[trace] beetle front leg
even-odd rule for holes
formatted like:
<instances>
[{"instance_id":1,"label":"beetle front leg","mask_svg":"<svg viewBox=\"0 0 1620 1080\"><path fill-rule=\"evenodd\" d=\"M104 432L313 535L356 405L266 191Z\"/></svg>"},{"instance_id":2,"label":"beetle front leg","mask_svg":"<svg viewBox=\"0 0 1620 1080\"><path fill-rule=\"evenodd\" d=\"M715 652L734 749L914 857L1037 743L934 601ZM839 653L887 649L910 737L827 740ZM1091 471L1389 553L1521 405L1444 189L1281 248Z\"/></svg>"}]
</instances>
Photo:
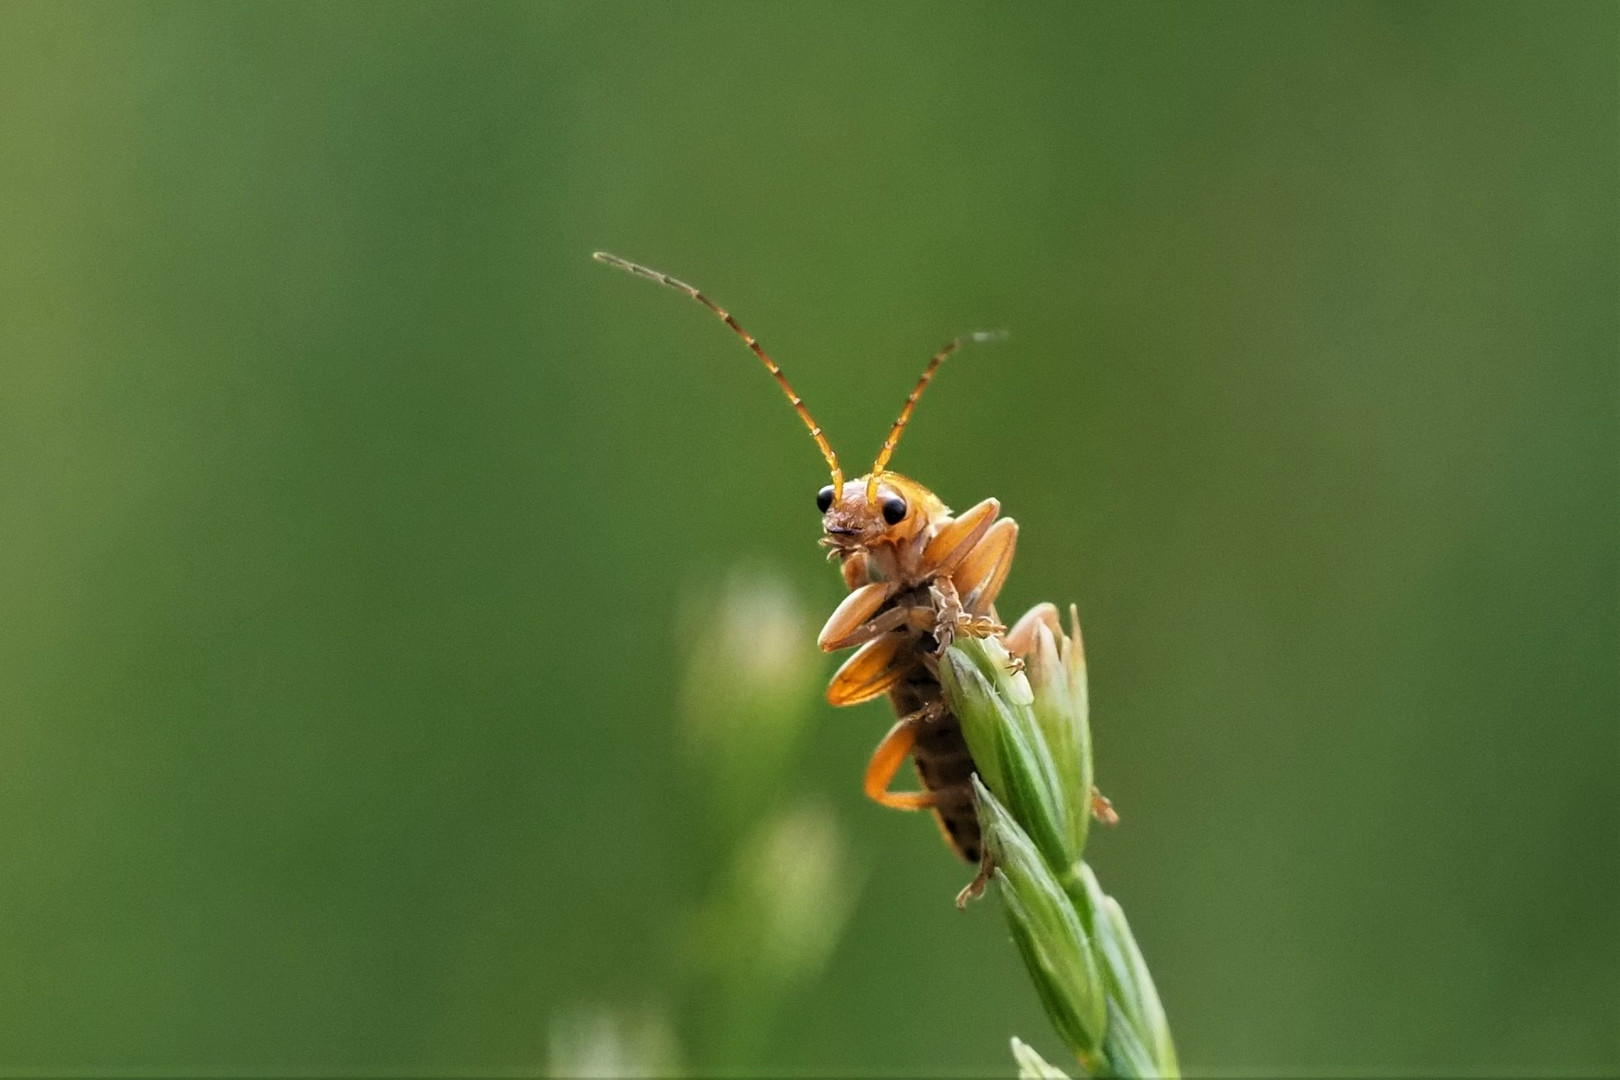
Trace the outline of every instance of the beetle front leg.
<instances>
[{"instance_id":1,"label":"beetle front leg","mask_svg":"<svg viewBox=\"0 0 1620 1080\"><path fill-rule=\"evenodd\" d=\"M894 592L886 583L871 583L859 587L850 592L829 617L818 638L818 646L825 652L862 643L877 635L868 633L864 638L852 639L852 635L877 614Z\"/></svg>"},{"instance_id":2,"label":"beetle front leg","mask_svg":"<svg viewBox=\"0 0 1620 1080\"><path fill-rule=\"evenodd\" d=\"M929 588L934 607L933 633L937 641L936 656L943 656L958 635L981 638L1003 633L1006 628L987 615L975 615L965 610L955 585L949 577L940 577Z\"/></svg>"},{"instance_id":3,"label":"beetle front leg","mask_svg":"<svg viewBox=\"0 0 1620 1080\"><path fill-rule=\"evenodd\" d=\"M906 627L919 630L928 629L932 624L932 609L913 605L899 606L881 610L897 589L892 583L876 582L861 587L850 593L829 618L818 638L818 645L825 652L864 644L890 631Z\"/></svg>"},{"instance_id":4,"label":"beetle front leg","mask_svg":"<svg viewBox=\"0 0 1620 1080\"><path fill-rule=\"evenodd\" d=\"M820 644L822 650L829 651L861 645L892 630L915 625L921 620L925 627L933 618L928 608L894 607L883 612L877 616L834 637L828 639L825 629Z\"/></svg>"}]
</instances>

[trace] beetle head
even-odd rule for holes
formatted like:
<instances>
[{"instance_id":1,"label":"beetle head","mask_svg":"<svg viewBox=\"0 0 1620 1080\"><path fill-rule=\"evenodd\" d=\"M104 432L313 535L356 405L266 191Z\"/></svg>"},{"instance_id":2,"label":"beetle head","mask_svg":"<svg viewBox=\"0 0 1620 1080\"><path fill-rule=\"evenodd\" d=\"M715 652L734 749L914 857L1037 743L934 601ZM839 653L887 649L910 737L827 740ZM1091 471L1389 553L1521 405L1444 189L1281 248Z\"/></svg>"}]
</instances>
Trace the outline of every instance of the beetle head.
<instances>
[{"instance_id":1,"label":"beetle head","mask_svg":"<svg viewBox=\"0 0 1620 1080\"><path fill-rule=\"evenodd\" d=\"M938 497L918 482L892 472L883 472L878 479L875 500L868 497L869 476L863 476L845 482L840 490L829 484L818 492L817 506L823 513L824 543L832 548L851 550L866 548L883 543L899 545L914 539L944 508Z\"/></svg>"}]
</instances>

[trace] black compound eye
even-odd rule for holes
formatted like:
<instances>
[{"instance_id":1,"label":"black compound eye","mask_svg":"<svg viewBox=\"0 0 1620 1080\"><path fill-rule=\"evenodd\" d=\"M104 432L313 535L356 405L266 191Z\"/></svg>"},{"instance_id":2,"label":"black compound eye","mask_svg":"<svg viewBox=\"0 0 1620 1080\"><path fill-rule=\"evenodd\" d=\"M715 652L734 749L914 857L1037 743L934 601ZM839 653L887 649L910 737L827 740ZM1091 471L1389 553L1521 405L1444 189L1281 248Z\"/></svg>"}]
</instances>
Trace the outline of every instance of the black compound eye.
<instances>
[{"instance_id":1,"label":"black compound eye","mask_svg":"<svg viewBox=\"0 0 1620 1080\"><path fill-rule=\"evenodd\" d=\"M818 493L816 499L816 503L818 510L824 513L828 511L832 504L834 496L834 489L830 484L822 488Z\"/></svg>"},{"instance_id":2,"label":"black compound eye","mask_svg":"<svg viewBox=\"0 0 1620 1080\"><path fill-rule=\"evenodd\" d=\"M902 498L895 496L888 496L882 500L881 507L882 516L887 524L892 526L898 524L905 518L907 511L906 503Z\"/></svg>"}]
</instances>

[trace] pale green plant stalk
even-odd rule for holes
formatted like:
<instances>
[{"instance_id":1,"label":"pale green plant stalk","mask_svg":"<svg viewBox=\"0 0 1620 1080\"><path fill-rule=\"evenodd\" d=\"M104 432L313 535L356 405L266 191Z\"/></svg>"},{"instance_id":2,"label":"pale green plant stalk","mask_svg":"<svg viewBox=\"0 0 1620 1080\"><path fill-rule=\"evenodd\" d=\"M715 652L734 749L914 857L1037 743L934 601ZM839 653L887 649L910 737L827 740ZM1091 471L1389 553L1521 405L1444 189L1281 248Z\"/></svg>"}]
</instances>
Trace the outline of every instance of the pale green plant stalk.
<instances>
[{"instance_id":1,"label":"pale green plant stalk","mask_svg":"<svg viewBox=\"0 0 1620 1080\"><path fill-rule=\"evenodd\" d=\"M940 666L941 679L979 770L975 783L980 819L1012 935L1056 1032L1090 1076L1179 1076L1175 1049L1154 984L1119 905L1103 891L1082 858L1091 818L1093 776L1085 664L1077 616L1072 607L1070 633L1055 633L1044 623L1036 627L1022 671L999 639L965 639L952 646ZM1022 1076L1063 1076L1015 1038L1013 1048Z\"/></svg>"}]
</instances>

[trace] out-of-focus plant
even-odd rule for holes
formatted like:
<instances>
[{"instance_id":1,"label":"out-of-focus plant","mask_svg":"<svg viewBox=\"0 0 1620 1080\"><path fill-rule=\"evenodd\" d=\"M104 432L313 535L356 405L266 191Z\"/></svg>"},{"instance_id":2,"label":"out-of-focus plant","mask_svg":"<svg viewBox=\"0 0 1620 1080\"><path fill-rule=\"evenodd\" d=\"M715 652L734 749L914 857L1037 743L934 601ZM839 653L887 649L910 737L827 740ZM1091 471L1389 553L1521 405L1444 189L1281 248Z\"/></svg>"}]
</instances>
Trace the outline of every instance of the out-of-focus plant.
<instances>
[{"instance_id":1,"label":"out-of-focus plant","mask_svg":"<svg viewBox=\"0 0 1620 1080\"><path fill-rule=\"evenodd\" d=\"M549 1034L550 1076L578 1078L666 1077L680 1074L677 1043L667 1016L658 1010L644 1010L632 1013L603 1008L569 1010L553 1017Z\"/></svg>"},{"instance_id":2,"label":"out-of-focus plant","mask_svg":"<svg viewBox=\"0 0 1620 1080\"><path fill-rule=\"evenodd\" d=\"M772 1030L795 990L819 972L836 944L859 889L836 818L824 805L791 795L804 731L817 696L814 633L791 589L773 574L738 574L696 593L683 614L680 637L687 647L679 699L681 742L694 796L702 807L705 849L700 865L715 867L695 908L671 921L682 981L681 1043L691 1067L702 1074L755 1072ZM662 1058L640 1053L647 1044L626 1036L638 1030L620 1022L553 1036L553 1075L581 1075L570 1066L604 1061L627 1070L623 1075L646 1075L674 1067L679 1057L673 1035Z\"/></svg>"},{"instance_id":3,"label":"out-of-focus plant","mask_svg":"<svg viewBox=\"0 0 1620 1080\"><path fill-rule=\"evenodd\" d=\"M1017 643L1024 670L998 639L961 640L950 649L940 666L942 682L961 723L979 772L975 784L981 822L1012 935L1052 1024L1082 1066L1092 1076L1177 1076L1177 1057L1156 989L1119 905L1103 892L1082 857L1093 809L1109 812L1094 791L1085 662L1077 615L1072 607L1070 633L1058 632L1055 608ZM1014 1041L1021 1075L1054 1075L1032 1050Z\"/></svg>"},{"instance_id":4,"label":"out-of-focus plant","mask_svg":"<svg viewBox=\"0 0 1620 1080\"><path fill-rule=\"evenodd\" d=\"M738 572L704 601L688 605L685 639L691 643L681 697L681 720L689 768L710 808L708 821L722 866L688 925L684 956L702 1006L694 1014L694 1060L704 1068L737 1071L757 1069L770 1032L793 990L819 972L839 936L858 887L835 816L824 806L795 795L794 771L816 694L817 666L812 626L792 590L775 575Z\"/></svg>"},{"instance_id":5,"label":"out-of-focus plant","mask_svg":"<svg viewBox=\"0 0 1620 1080\"><path fill-rule=\"evenodd\" d=\"M694 591L683 606L679 636L685 647L678 705L681 739L688 766L709 813L708 827L724 835L751 828L760 812L771 807L795 761L816 696L817 661L810 622L790 586L778 576L762 571L737 571L713 586Z\"/></svg>"},{"instance_id":6,"label":"out-of-focus plant","mask_svg":"<svg viewBox=\"0 0 1620 1080\"><path fill-rule=\"evenodd\" d=\"M763 1066L759 1056L792 991L820 971L842 931L857 890L857 878L847 858L837 822L825 806L806 802L767 817L738 847L732 863L692 923L687 952L691 968L705 976L710 989L706 995L701 1045L706 1063L725 1070L755 1070Z\"/></svg>"}]
</instances>

